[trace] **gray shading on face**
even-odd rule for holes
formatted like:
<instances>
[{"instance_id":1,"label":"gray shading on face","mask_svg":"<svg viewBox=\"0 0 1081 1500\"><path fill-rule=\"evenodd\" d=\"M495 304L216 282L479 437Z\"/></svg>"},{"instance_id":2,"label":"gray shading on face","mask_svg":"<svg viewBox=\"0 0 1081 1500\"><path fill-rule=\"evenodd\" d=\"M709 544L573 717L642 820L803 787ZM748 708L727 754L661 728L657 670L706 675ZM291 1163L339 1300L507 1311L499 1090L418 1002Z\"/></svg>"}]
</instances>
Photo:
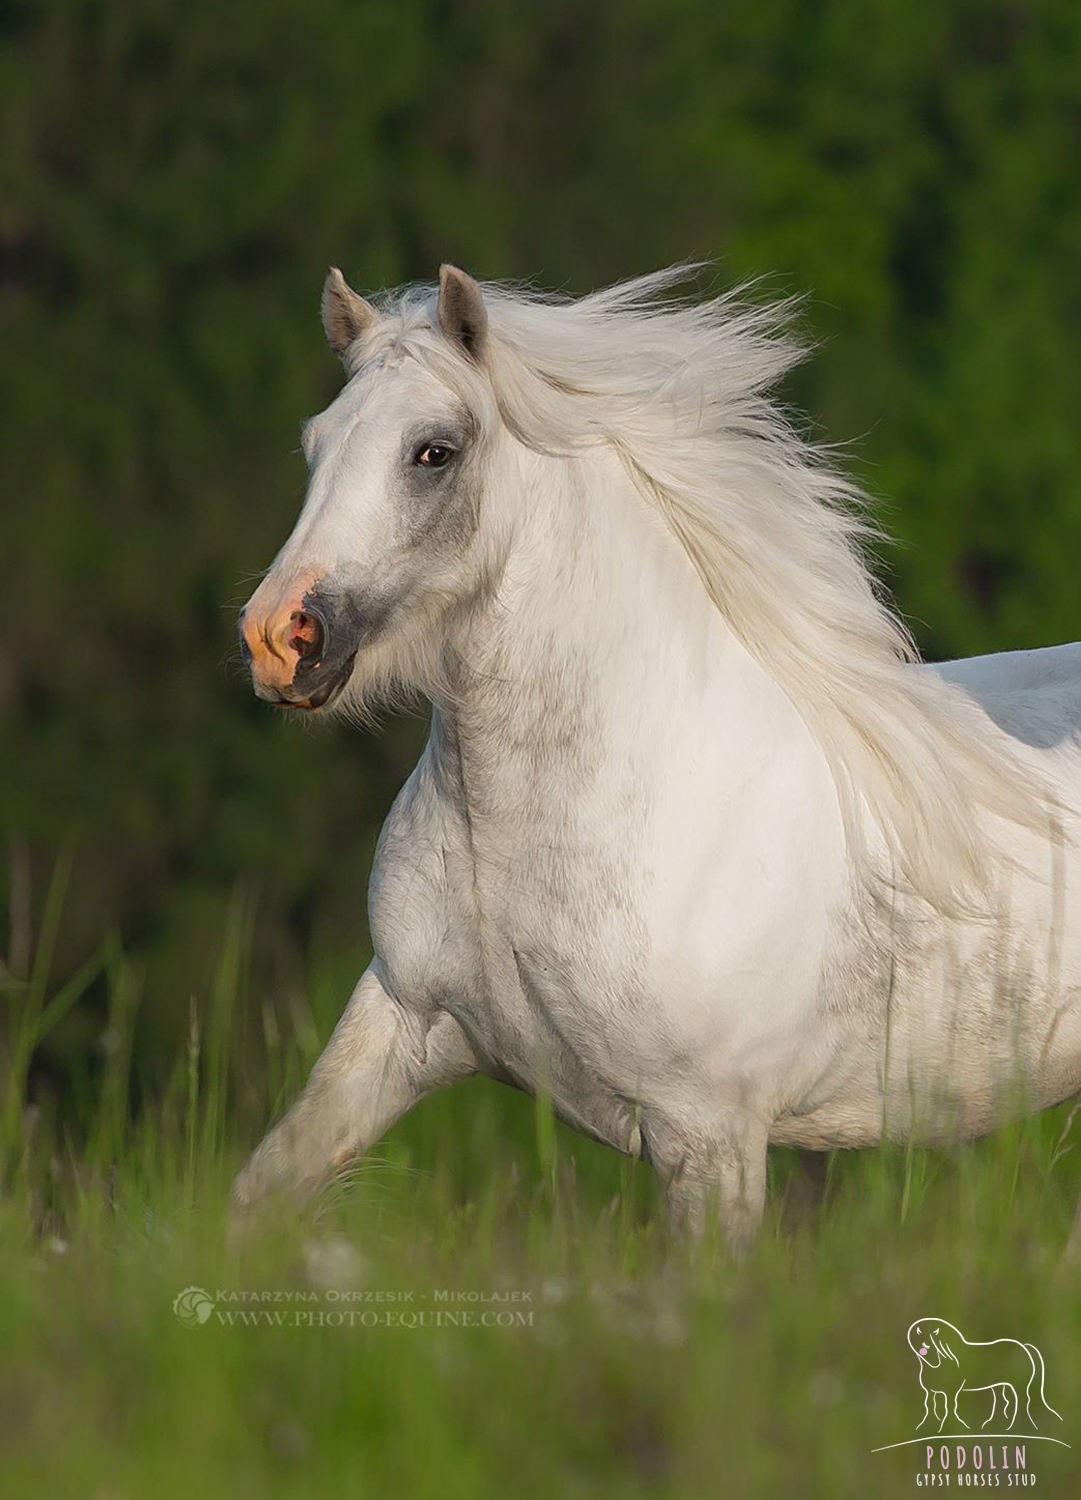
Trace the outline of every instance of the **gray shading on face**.
<instances>
[{"instance_id":1,"label":"gray shading on face","mask_svg":"<svg viewBox=\"0 0 1081 1500\"><path fill-rule=\"evenodd\" d=\"M393 481L403 543L409 547L434 546L442 550L462 549L467 545L478 524L479 489L477 425L472 415L463 408L451 415L415 421L402 434L396 480Z\"/></svg>"}]
</instances>

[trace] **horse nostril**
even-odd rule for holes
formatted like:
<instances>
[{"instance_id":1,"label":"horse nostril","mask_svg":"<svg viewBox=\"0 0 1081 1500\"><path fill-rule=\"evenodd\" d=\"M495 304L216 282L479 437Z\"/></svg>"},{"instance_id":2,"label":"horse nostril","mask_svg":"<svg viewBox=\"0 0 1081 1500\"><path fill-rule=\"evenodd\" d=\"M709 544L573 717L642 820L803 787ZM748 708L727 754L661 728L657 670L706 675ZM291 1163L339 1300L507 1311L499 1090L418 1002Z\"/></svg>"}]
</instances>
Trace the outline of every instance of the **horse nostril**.
<instances>
[{"instance_id":1,"label":"horse nostril","mask_svg":"<svg viewBox=\"0 0 1081 1500\"><path fill-rule=\"evenodd\" d=\"M318 665L325 647L325 629L322 621L315 613L308 611L294 611L290 617L290 630L288 644L297 654L302 662Z\"/></svg>"},{"instance_id":2,"label":"horse nostril","mask_svg":"<svg viewBox=\"0 0 1081 1500\"><path fill-rule=\"evenodd\" d=\"M238 622L241 656L246 667L250 668L253 660L253 653L246 626L247 606L240 610Z\"/></svg>"}]
</instances>

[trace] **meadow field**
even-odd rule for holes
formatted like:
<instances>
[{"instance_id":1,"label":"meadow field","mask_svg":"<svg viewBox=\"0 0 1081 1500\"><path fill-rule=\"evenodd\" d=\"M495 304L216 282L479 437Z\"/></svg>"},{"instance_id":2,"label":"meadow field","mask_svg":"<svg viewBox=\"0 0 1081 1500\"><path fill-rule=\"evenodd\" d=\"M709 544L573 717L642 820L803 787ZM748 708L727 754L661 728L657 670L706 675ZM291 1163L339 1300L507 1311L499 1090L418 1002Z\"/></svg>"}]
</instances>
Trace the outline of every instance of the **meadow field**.
<instances>
[{"instance_id":1,"label":"meadow field","mask_svg":"<svg viewBox=\"0 0 1081 1500\"><path fill-rule=\"evenodd\" d=\"M780 0L718 6L714 0L551 0L537 8L484 0L0 1L0 552L7 582L0 680L0 1488L2 1500L243 1500L268 1497L753 1500L891 1500L924 1488L1026 1488L1069 1500L1081 1494L1081 1269L1062 1258L1081 1181L1081 1120L1068 1104L957 1151L887 1149L829 1157L821 1207L797 1156L775 1152L766 1232L746 1263L669 1245L651 1171L567 1132L544 1105L479 1079L427 1100L302 1216L278 1213L240 1239L228 1234L229 1183L269 1123L295 1095L368 958L363 898L378 830L417 757L423 723L394 715L373 735L339 724L285 726L253 694L237 648L237 611L295 523L305 483L297 429L339 391L342 372L319 328L320 287L332 263L363 293L437 277L440 263L574 295L686 259L705 262L700 293L755 282L755 296L806 295L799 331L815 352L780 393L883 508L882 574L928 660L1076 640L1081 539L1081 193L1081 9L1074 0ZM1022 1471L1007 1439L1007 1466L928 1466L918 1365L905 1331L930 1314L977 1340L1009 1336L1039 1346L1057 1419L1042 1413Z\"/></svg>"},{"instance_id":2,"label":"meadow field","mask_svg":"<svg viewBox=\"0 0 1081 1500\"><path fill-rule=\"evenodd\" d=\"M821 1206L797 1156L775 1152L767 1229L747 1262L734 1265L716 1243L691 1251L668 1242L651 1171L563 1129L544 1106L480 1079L428 1100L304 1214L277 1213L237 1237L227 1227L228 1184L260 1129L297 1090L343 999L342 976L313 974L286 1027L249 979L250 906L239 894L224 918L209 991L192 998L187 1040L159 1097L129 1111L129 1063L139 1010L137 975L114 939L64 986L51 983L51 946L62 917L63 869L57 867L28 983L5 985L18 1022L4 1066L3 1198L0 1213L0 1420L4 1495L38 1500L340 1495L410 1497L786 1497L908 1496L941 1469L941 1448L914 1442L923 1400L905 1331L917 1317L945 1317L971 1340L1011 1336L1040 1346L1054 1418L1038 1407L1025 1449L1021 1471L1012 1434L992 1446L995 1472L973 1473L973 1432L961 1481L1037 1487L1040 1495L1075 1496L1081 1483L1081 1275L1062 1256L1078 1186L1081 1121L1067 1105L954 1152L891 1149L831 1155ZM108 988L108 1017L93 1072L71 1078L67 1097L18 1109L32 1047L77 1009L94 981ZM976 1430L986 1414L978 1401L965 1413Z\"/></svg>"}]
</instances>

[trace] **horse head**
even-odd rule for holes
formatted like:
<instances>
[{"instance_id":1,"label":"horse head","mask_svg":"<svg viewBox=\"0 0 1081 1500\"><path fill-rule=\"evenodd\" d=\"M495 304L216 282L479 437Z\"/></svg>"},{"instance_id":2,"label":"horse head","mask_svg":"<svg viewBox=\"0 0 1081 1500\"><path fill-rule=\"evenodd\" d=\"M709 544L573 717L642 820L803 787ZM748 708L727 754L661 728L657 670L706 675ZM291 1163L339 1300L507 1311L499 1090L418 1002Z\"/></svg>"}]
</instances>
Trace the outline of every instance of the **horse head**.
<instances>
[{"instance_id":1,"label":"horse head","mask_svg":"<svg viewBox=\"0 0 1081 1500\"><path fill-rule=\"evenodd\" d=\"M335 401L303 427L302 444L308 467L307 497L292 533L240 616L242 649L257 695L282 707L312 711L350 700L356 708L386 685L414 680L448 613L463 609L483 588L487 539L480 537L480 499L498 423L486 370L487 312L481 288L464 273L444 265L438 290L427 289L395 316L386 315L350 288L336 268L327 276L321 309L328 342L345 364L347 381Z\"/></svg>"},{"instance_id":2,"label":"horse head","mask_svg":"<svg viewBox=\"0 0 1081 1500\"><path fill-rule=\"evenodd\" d=\"M935 1318L923 1318L913 1323L908 1330L907 1342L922 1363L931 1368L936 1368L946 1360L959 1365L958 1351L965 1342L957 1329L946 1321Z\"/></svg>"}]
</instances>

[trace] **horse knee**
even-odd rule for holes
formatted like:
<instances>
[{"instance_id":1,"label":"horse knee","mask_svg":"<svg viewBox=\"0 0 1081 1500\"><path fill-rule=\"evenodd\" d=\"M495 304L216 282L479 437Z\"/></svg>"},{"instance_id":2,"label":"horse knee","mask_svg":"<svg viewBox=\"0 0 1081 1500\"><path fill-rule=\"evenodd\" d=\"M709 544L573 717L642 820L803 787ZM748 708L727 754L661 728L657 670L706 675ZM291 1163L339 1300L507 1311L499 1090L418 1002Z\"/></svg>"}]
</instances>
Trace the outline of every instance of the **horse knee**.
<instances>
[{"instance_id":1,"label":"horse knee","mask_svg":"<svg viewBox=\"0 0 1081 1500\"><path fill-rule=\"evenodd\" d=\"M645 1129L650 1155L664 1182L670 1224L677 1233L701 1238L712 1215L718 1216L723 1237L732 1251L739 1256L748 1250L759 1232L765 1204L768 1125L744 1115L727 1120L717 1133L692 1143L651 1123Z\"/></svg>"}]
</instances>

